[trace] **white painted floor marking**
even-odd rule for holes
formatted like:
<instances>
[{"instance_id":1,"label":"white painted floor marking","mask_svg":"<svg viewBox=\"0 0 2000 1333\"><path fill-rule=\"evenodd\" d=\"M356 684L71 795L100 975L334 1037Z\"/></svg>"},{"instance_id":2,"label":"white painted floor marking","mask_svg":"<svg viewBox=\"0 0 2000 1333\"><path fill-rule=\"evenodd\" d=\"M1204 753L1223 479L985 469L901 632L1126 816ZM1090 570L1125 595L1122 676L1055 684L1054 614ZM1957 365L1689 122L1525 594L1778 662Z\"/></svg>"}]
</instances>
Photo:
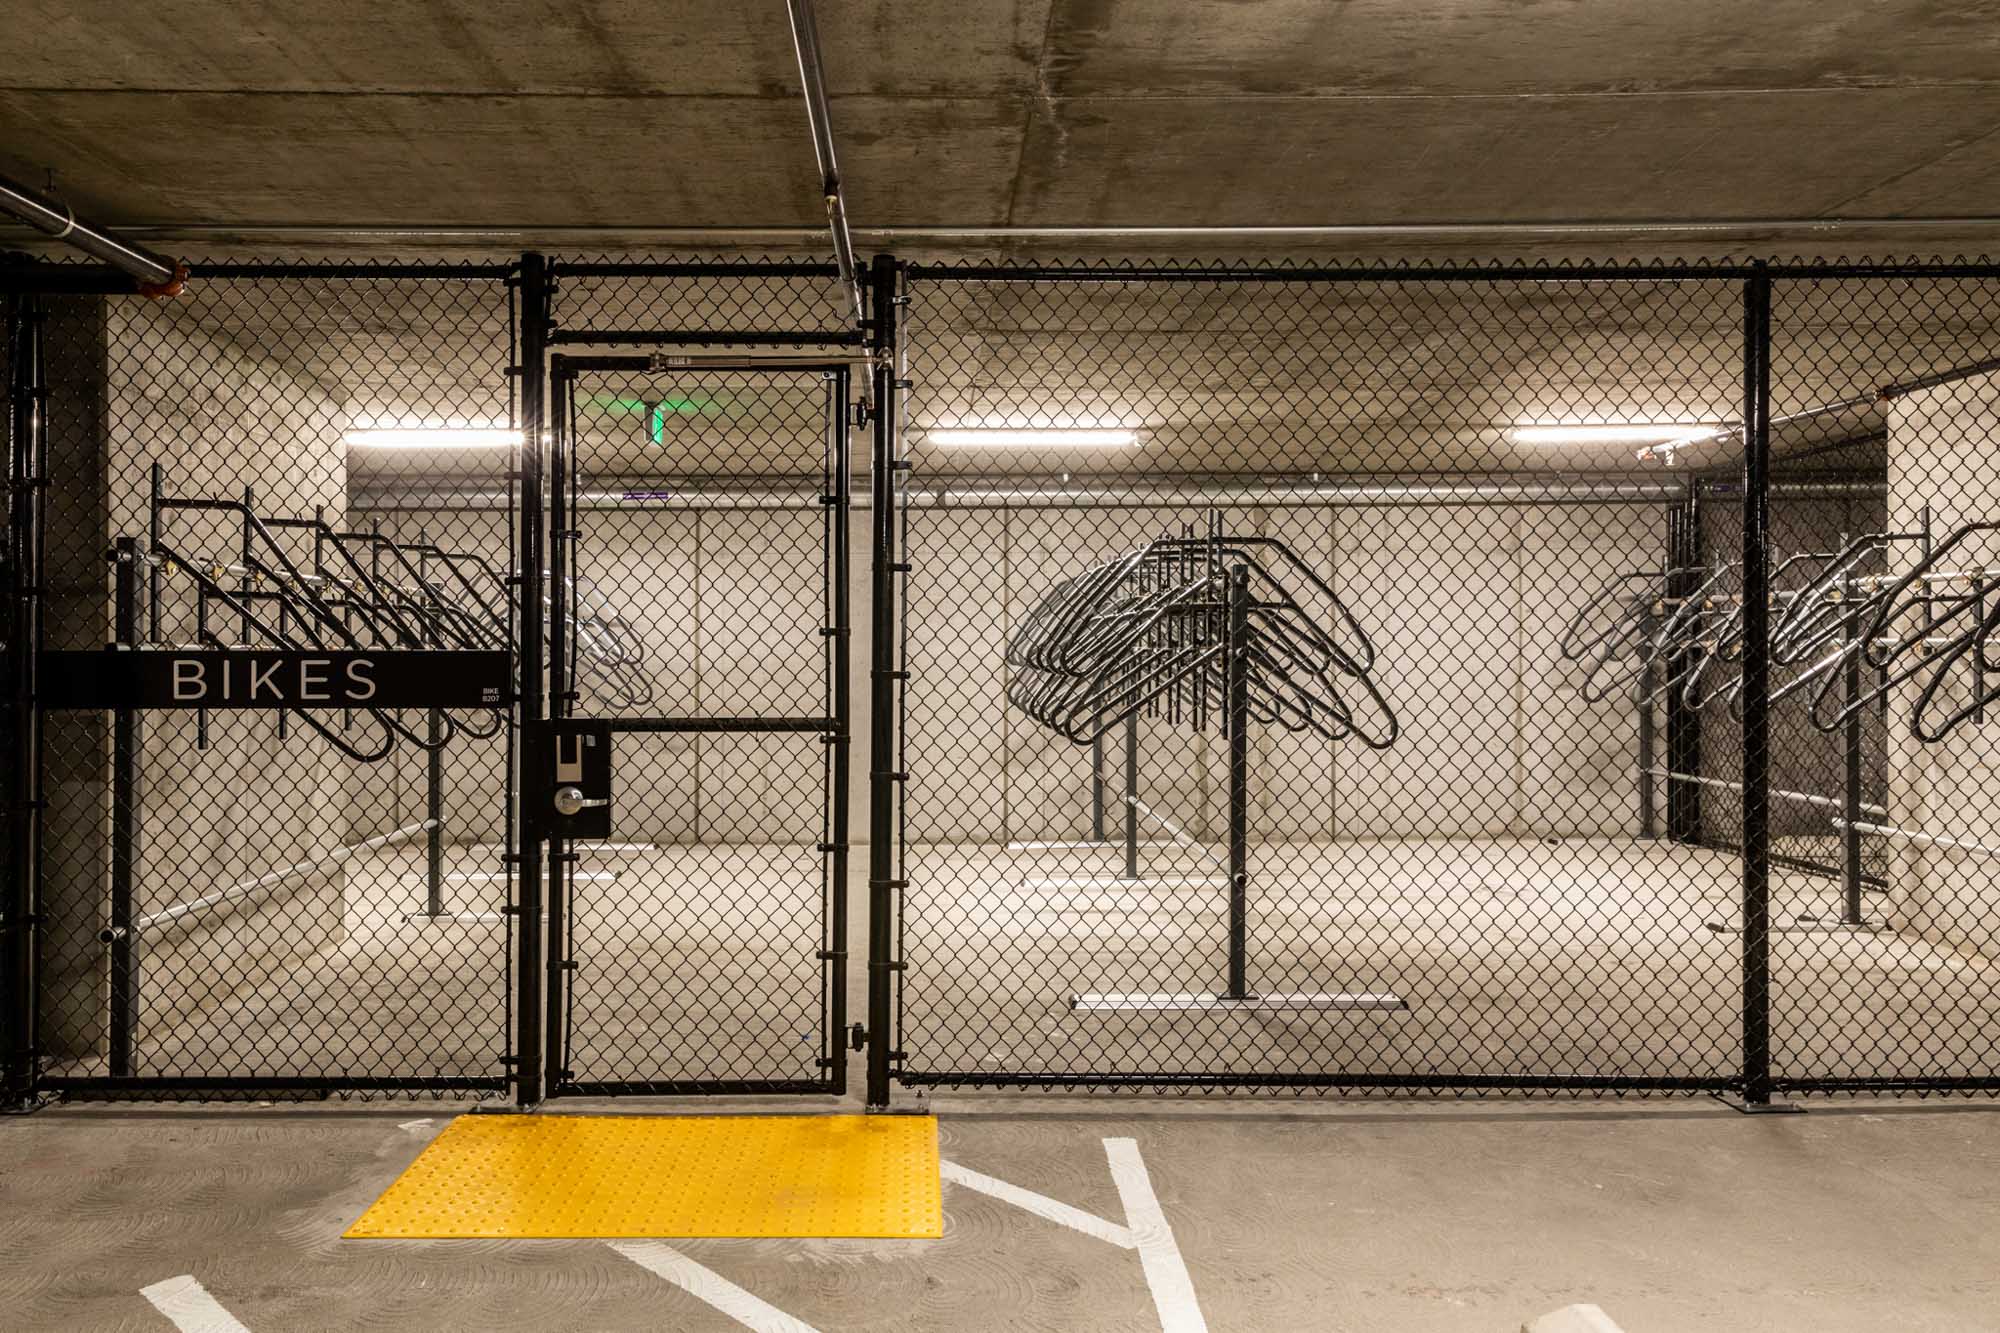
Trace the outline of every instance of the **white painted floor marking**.
<instances>
[{"instance_id":1,"label":"white painted floor marking","mask_svg":"<svg viewBox=\"0 0 2000 1333\"><path fill-rule=\"evenodd\" d=\"M940 1161L940 1173L942 1178L1010 1204L1025 1211L1123 1248L1136 1250L1137 1242L1130 1229L1059 1201L969 1169L951 1161Z\"/></svg>"},{"instance_id":2,"label":"white painted floor marking","mask_svg":"<svg viewBox=\"0 0 2000 1333\"><path fill-rule=\"evenodd\" d=\"M817 1333L812 1328L661 1242L646 1240L606 1241L612 1250L675 1285L757 1333Z\"/></svg>"},{"instance_id":3,"label":"white painted floor marking","mask_svg":"<svg viewBox=\"0 0 2000 1333\"><path fill-rule=\"evenodd\" d=\"M1620 1327L1599 1307L1593 1304L1574 1304L1541 1316L1523 1326L1522 1333L1622 1333Z\"/></svg>"},{"instance_id":4,"label":"white painted floor marking","mask_svg":"<svg viewBox=\"0 0 2000 1333\"><path fill-rule=\"evenodd\" d=\"M192 1275L181 1275L160 1281L142 1289L139 1293L183 1333L248 1333L246 1327L221 1306Z\"/></svg>"},{"instance_id":5,"label":"white painted floor marking","mask_svg":"<svg viewBox=\"0 0 2000 1333\"><path fill-rule=\"evenodd\" d=\"M413 1135L419 1135L429 1130L433 1124L432 1119L415 1119L410 1121L400 1122L397 1127L402 1130Z\"/></svg>"},{"instance_id":6,"label":"white painted floor marking","mask_svg":"<svg viewBox=\"0 0 2000 1333\"><path fill-rule=\"evenodd\" d=\"M1206 1333L1206 1323L1200 1311L1192 1283L1167 1220L1155 1194L1135 1140L1128 1138L1105 1138L1103 1142L1114 1181L1125 1209L1127 1225L1133 1236L1164 1333Z\"/></svg>"}]
</instances>

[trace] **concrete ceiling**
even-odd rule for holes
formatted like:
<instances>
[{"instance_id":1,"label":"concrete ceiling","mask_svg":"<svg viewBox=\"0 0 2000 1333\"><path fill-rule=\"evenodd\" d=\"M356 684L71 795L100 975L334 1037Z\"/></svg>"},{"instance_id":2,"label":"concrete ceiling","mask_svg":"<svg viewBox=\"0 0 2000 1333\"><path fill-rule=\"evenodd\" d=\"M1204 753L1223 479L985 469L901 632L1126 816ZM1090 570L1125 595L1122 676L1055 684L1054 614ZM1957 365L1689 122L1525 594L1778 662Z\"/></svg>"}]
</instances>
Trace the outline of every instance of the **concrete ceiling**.
<instances>
[{"instance_id":1,"label":"concrete ceiling","mask_svg":"<svg viewBox=\"0 0 2000 1333\"><path fill-rule=\"evenodd\" d=\"M1934 219L2000 216L2000 4L1979 0L1678 0L825 0L820 18L853 217L862 226L1481 224L1806 218ZM48 166L80 208L118 224L660 228L814 226L821 218L783 3L768 0L11 0L0 80L0 169L36 182Z\"/></svg>"}]
</instances>

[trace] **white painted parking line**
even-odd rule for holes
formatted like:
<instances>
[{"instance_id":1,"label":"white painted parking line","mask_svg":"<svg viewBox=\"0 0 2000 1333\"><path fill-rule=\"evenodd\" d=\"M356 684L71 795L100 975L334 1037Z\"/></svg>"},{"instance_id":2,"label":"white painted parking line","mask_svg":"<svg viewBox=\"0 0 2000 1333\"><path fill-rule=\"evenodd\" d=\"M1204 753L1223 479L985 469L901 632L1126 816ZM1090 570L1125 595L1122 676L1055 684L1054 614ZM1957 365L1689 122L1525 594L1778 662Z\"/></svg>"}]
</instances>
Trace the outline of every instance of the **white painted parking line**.
<instances>
[{"instance_id":1,"label":"white painted parking line","mask_svg":"<svg viewBox=\"0 0 2000 1333\"><path fill-rule=\"evenodd\" d=\"M678 1286L705 1303L757 1333L817 1333L810 1327L661 1242L646 1240L607 1241L611 1249L658 1276Z\"/></svg>"},{"instance_id":2,"label":"white painted parking line","mask_svg":"<svg viewBox=\"0 0 2000 1333\"><path fill-rule=\"evenodd\" d=\"M248 1333L246 1327L220 1305L192 1275L181 1275L160 1281L142 1289L139 1293L183 1333Z\"/></svg>"},{"instance_id":3,"label":"white painted parking line","mask_svg":"<svg viewBox=\"0 0 2000 1333\"><path fill-rule=\"evenodd\" d=\"M434 1121L425 1117L424 1119L416 1119L399 1123L397 1128L413 1135L419 1135L431 1130Z\"/></svg>"},{"instance_id":4,"label":"white painted parking line","mask_svg":"<svg viewBox=\"0 0 2000 1333\"><path fill-rule=\"evenodd\" d=\"M1164 1213L1155 1194L1135 1140L1128 1138L1105 1138L1103 1142L1112 1173L1164 1333L1206 1333L1206 1326L1188 1273Z\"/></svg>"},{"instance_id":5,"label":"white painted parking line","mask_svg":"<svg viewBox=\"0 0 2000 1333\"><path fill-rule=\"evenodd\" d=\"M1620 1327L1599 1307L1593 1304L1574 1304L1544 1315L1524 1325L1521 1333L1622 1333Z\"/></svg>"},{"instance_id":6,"label":"white painted parking line","mask_svg":"<svg viewBox=\"0 0 2000 1333\"><path fill-rule=\"evenodd\" d=\"M1126 1249L1137 1249L1137 1243L1130 1229L1059 1201L969 1169L952 1161L940 1161L940 1173L943 1179L998 1199L1030 1213Z\"/></svg>"}]
</instances>

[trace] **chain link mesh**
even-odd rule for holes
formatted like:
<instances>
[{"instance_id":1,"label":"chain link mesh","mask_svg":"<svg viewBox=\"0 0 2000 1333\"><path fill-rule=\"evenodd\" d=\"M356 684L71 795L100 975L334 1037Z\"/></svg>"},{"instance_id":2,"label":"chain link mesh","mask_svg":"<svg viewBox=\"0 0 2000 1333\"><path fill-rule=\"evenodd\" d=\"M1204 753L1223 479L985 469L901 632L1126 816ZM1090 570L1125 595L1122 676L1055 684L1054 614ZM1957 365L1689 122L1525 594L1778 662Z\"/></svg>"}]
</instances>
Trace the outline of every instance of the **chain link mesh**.
<instances>
[{"instance_id":1,"label":"chain link mesh","mask_svg":"<svg viewBox=\"0 0 2000 1333\"><path fill-rule=\"evenodd\" d=\"M42 1075L51 1086L99 1079L225 1094L231 1085L357 1092L404 1087L493 1096L503 1087L509 1005L507 818L513 720L498 711L214 711L45 715L40 998ZM457 450L369 447L349 442L354 429L451 422L508 436L513 427L511 292L500 271L449 266L402 278L359 265L212 270L176 301L60 297L46 302L49 455L46 647L93 649L122 637L129 648L218 647L506 648L510 638L510 446ZM464 476L482 477L499 495L483 508L434 507L410 495Z\"/></svg>"},{"instance_id":2,"label":"chain link mesh","mask_svg":"<svg viewBox=\"0 0 2000 1333\"><path fill-rule=\"evenodd\" d=\"M1743 1067L1742 445L1745 293L1738 274L1382 271L1321 280L1280 271L1026 267L917 269L907 315L907 692L899 1040L906 1083L958 1085L1704 1090L1738 1083ZM1768 760L1775 1075L1780 1083L1989 1075L1988 864L1932 846L1925 889L1872 834L1851 845L1849 804L1914 820L1905 786L1960 787L1953 837L1982 841L1971 780L1930 751L1927 785L1898 775L1899 720L1875 710L1827 731L1795 695L1770 706ZM1315 567L1373 640L1377 682L1402 728L1381 751L1282 725L1251 727L1245 836L1231 839L1226 745L1218 727L1151 702L1090 745L1052 731L1009 699L1020 686L1005 649L1065 582L1158 540L1211 529L1278 542ZM1773 345L1772 625L1793 602L1831 595L1815 581L1843 541L1915 521L1916 490L1985 468L1978 458L1925 458L1931 480L1899 484L1893 428L1885 516L1882 406L1831 404L1993 356L1983 281L1788 282L1780 276ZM1974 420L1986 377L1954 380L1949 408ZM1231 852L1247 864L1247 921L1231 922ZM1534 427L1643 427L1614 442ZM1851 892L1864 893L1875 928L1840 924ZM1773 667L1773 692L1810 671L1803 662Z\"/></svg>"},{"instance_id":3,"label":"chain link mesh","mask_svg":"<svg viewBox=\"0 0 2000 1333\"><path fill-rule=\"evenodd\" d=\"M899 753L895 1065L906 1085L1701 1092L1745 1085L1745 759L1766 770L1773 1090L1994 1090L1995 821L1984 734L2000 659L1985 641L2000 596L1991 457L2000 349L1990 268L1772 269L1768 743L1744 754L1745 269L1740 266L1339 271L1109 265L915 267L903 311ZM839 285L823 261L558 259L552 351L640 361L574 373L557 422L573 465L554 526L568 569L541 602L564 613L563 717L615 727L618 825L608 842L560 847L557 1087L619 1091L830 1087L839 1078L846 731L837 723L848 569L837 489L838 392L819 376L642 361L727 348L795 356L854 352ZM215 711L44 715L36 1030L44 1085L188 1093L502 1093L511 1051L513 718ZM307 642L314 595L379 647L511 643L515 450L350 445L357 427L515 428L512 266L212 265L178 302L46 296L45 648L64 649L135 646ZM1379 749L1346 722L1372 688L1397 724ZM690 718L800 725L687 730ZM1650 428L1612 441L1558 428Z\"/></svg>"}]
</instances>

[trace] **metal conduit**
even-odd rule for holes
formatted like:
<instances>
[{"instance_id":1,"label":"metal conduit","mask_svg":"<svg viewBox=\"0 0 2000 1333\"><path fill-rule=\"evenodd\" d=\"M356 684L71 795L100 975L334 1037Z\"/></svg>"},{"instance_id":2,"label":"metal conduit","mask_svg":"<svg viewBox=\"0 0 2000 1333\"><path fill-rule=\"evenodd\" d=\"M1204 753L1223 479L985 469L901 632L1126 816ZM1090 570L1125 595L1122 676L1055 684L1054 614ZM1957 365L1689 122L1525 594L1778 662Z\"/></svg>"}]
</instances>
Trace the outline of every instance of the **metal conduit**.
<instances>
[{"instance_id":1,"label":"metal conduit","mask_svg":"<svg viewBox=\"0 0 2000 1333\"><path fill-rule=\"evenodd\" d=\"M877 242L1039 241L1414 240L1459 239L1474 241L1609 236L1739 236L1763 243L1780 234L1826 237L1859 232L1924 235L2000 230L2000 216L1971 215L1955 217L1756 218L1736 220L1596 219L1544 222L1358 223L1350 224L1165 226L1031 226L967 224L861 227L854 234ZM254 236L310 241L389 243L402 242L513 245L529 238L545 245L562 241L582 243L629 237L677 245L708 243L809 245L820 237L816 230L794 226L523 225L343 226L321 223L248 222L235 224L171 223L138 224L125 229L129 234L194 239L233 239Z\"/></svg>"},{"instance_id":2,"label":"metal conduit","mask_svg":"<svg viewBox=\"0 0 2000 1333\"><path fill-rule=\"evenodd\" d=\"M848 291L857 330L865 328L866 312L847 217L825 86L825 76L811 0L788 0L788 11L824 199L839 277Z\"/></svg>"},{"instance_id":3,"label":"metal conduit","mask_svg":"<svg viewBox=\"0 0 2000 1333\"><path fill-rule=\"evenodd\" d=\"M2000 859L2000 849L1969 841L1907 829L1897 826L1855 821L1851 827L1864 834L1908 842L1921 846L1962 852L1993 859ZM1844 820L1835 820L1836 824L1844 828L1851 826Z\"/></svg>"},{"instance_id":4,"label":"metal conduit","mask_svg":"<svg viewBox=\"0 0 2000 1333\"><path fill-rule=\"evenodd\" d=\"M102 228L80 220L68 205L4 176L0 176L0 210L21 220L40 233L63 242L135 278L141 285L141 292L150 295L177 295L186 281L186 266L123 239Z\"/></svg>"},{"instance_id":5,"label":"metal conduit","mask_svg":"<svg viewBox=\"0 0 2000 1333\"><path fill-rule=\"evenodd\" d=\"M910 506L924 508L1020 508L1251 505L1274 507L1356 507L1429 505L1666 504L1686 499L1684 482L1573 480L1537 482L1364 480L1295 485L1279 482L1145 486L1131 484L1088 488L985 482L908 486L899 499ZM702 489L663 479L622 489L606 488L578 492L576 503L586 509L817 510L817 493L775 488ZM508 509L514 501L506 491L492 488L363 490L356 491L350 507L365 512ZM1868 498L1884 494L1884 483L1832 481L1773 484L1773 498ZM856 494L852 506L867 509L869 497Z\"/></svg>"},{"instance_id":6,"label":"metal conduit","mask_svg":"<svg viewBox=\"0 0 2000 1333\"><path fill-rule=\"evenodd\" d=\"M1647 770L1648 775L1659 779L1687 783L1722 790L1740 792L1744 789L1741 783L1687 774L1674 773L1664 770ZM1842 799L1773 788L1768 793L1770 797L1844 811L1847 807ZM1859 808L1865 813L1881 815L1886 813L1883 807L1864 803Z\"/></svg>"},{"instance_id":7,"label":"metal conduit","mask_svg":"<svg viewBox=\"0 0 2000 1333\"><path fill-rule=\"evenodd\" d=\"M1988 358L1971 364L1926 374L1907 381L1883 384L1870 392L1772 418L1768 424L1773 427L1797 423L1829 415L1876 406L1925 389L1939 387L2000 369L2000 358ZM1680 448L1739 440L1743 434L1740 424L1643 447L1635 453L1639 459L1671 458Z\"/></svg>"}]
</instances>

